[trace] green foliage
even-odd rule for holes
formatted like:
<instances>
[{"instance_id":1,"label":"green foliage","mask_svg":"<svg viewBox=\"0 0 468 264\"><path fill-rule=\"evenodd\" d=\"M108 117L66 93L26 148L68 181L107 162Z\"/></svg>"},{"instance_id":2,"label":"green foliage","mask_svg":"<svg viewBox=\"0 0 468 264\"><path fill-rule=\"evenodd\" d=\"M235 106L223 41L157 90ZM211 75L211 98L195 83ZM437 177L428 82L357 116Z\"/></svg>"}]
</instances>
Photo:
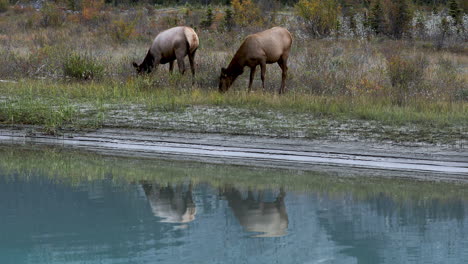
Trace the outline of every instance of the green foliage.
<instances>
[{"instance_id":1,"label":"green foliage","mask_svg":"<svg viewBox=\"0 0 468 264\"><path fill-rule=\"evenodd\" d=\"M65 20L65 16L62 10L59 9L58 6L52 3L49 2L45 2L41 9L42 14L41 25L44 27L57 27L62 26Z\"/></svg>"},{"instance_id":2,"label":"green foliage","mask_svg":"<svg viewBox=\"0 0 468 264\"><path fill-rule=\"evenodd\" d=\"M300 0L295 6L295 10L298 15L304 20L309 31L313 36L318 37L329 35L331 31L337 28L339 24L338 16L341 14L341 8L337 0Z\"/></svg>"},{"instance_id":3,"label":"green foliage","mask_svg":"<svg viewBox=\"0 0 468 264\"><path fill-rule=\"evenodd\" d=\"M66 4L68 8L69 9L75 11L77 11L81 9L81 7L82 1L80 0L66 0Z\"/></svg>"},{"instance_id":4,"label":"green foliage","mask_svg":"<svg viewBox=\"0 0 468 264\"><path fill-rule=\"evenodd\" d=\"M114 20L111 25L110 28L109 33L113 40L120 43L126 42L130 40L135 34L136 20L131 22L126 21L122 19L118 19L120 20Z\"/></svg>"},{"instance_id":5,"label":"green foliage","mask_svg":"<svg viewBox=\"0 0 468 264\"><path fill-rule=\"evenodd\" d=\"M388 59L388 68L387 68L392 87L392 95L398 105L402 105L407 103L409 98L416 92L416 86L421 84L423 78L424 72L428 64L427 60L422 56L405 56L398 54L394 55Z\"/></svg>"},{"instance_id":6,"label":"green foliage","mask_svg":"<svg viewBox=\"0 0 468 264\"><path fill-rule=\"evenodd\" d=\"M213 23L213 11L211 7L208 7L207 11L206 9L206 14L204 19L201 23L201 26L205 28L210 28Z\"/></svg>"},{"instance_id":7,"label":"green foliage","mask_svg":"<svg viewBox=\"0 0 468 264\"><path fill-rule=\"evenodd\" d=\"M226 8L225 13L224 21L223 22L223 26L227 31L231 31L234 25L233 13L231 9L230 8Z\"/></svg>"},{"instance_id":8,"label":"green foliage","mask_svg":"<svg viewBox=\"0 0 468 264\"><path fill-rule=\"evenodd\" d=\"M418 37L423 39L426 34L427 29L426 28L426 22L424 17L420 12L416 18L415 29L416 30L415 33L416 33Z\"/></svg>"},{"instance_id":9,"label":"green foliage","mask_svg":"<svg viewBox=\"0 0 468 264\"><path fill-rule=\"evenodd\" d=\"M448 11L449 15L453 18L454 22L454 25L458 25L462 24L462 21L463 11L459 6L457 1L455 0L450 0L448 4L449 9Z\"/></svg>"},{"instance_id":10,"label":"green foliage","mask_svg":"<svg viewBox=\"0 0 468 264\"><path fill-rule=\"evenodd\" d=\"M9 0L0 0L0 13L5 12L9 9Z\"/></svg>"},{"instance_id":11,"label":"green foliage","mask_svg":"<svg viewBox=\"0 0 468 264\"><path fill-rule=\"evenodd\" d=\"M438 37L435 40L436 45L435 45L437 50L441 50L444 45L444 42L446 38L449 33L450 24L449 23L445 16L442 16L440 26L440 33Z\"/></svg>"},{"instance_id":12,"label":"green foliage","mask_svg":"<svg viewBox=\"0 0 468 264\"><path fill-rule=\"evenodd\" d=\"M383 1L379 0L375 0L372 4L369 11L369 16L365 24L377 35L381 34L385 34L394 38L399 39L410 29L413 16L413 12L410 5L409 0L392 0L394 1L387 0Z\"/></svg>"},{"instance_id":13,"label":"green foliage","mask_svg":"<svg viewBox=\"0 0 468 264\"><path fill-rule=\"evenodd\" d=\"M104 72L104 67L95 59L93 57L81 55L74 53L69 56L66 59L63 66L64 74L66 76L78 79L86 80L99 78L103 76Z\"/></svg>"},{"instance_id":14,"label":"green foliage","mask_svg":"<svg viewBox=\"0 0 468 264\"><path fill-rule=\"evenodd\" d=\"M385 19L384 14L383 8L380 0L375 0L377 1L374 1L370 9L369 15L368 19L367 24L371 30L373 30L376 34L380 34L384 32Z\"/></svg>"},{"instance_id":15,"label":"green foliage","mask_svg":"<svg viewBox=\"0 0 468 264\"><path fill-rule=\"evenodd\" d=\"M356 35L357 25L356 16L356 12L353 10L355 9L351 9L348 15L349 23L349 27L353 33L355 35Z\"/></svg>"},{"instance_id":16,"label":"green foliage","mask_svg":"<svg viewBox=\"0 0 468 264\"><path fill-rule=\"evenodd\" d=\"M9 124L19 124L44 125L44 131L50 134L57 134L59 129L68 124L71 124L77 117L77 112L74 106L73 106L68 102L62 102L58 105L51 106L48 102L24 97L22 98L18 98L4 107L0 107L0 121Z\"/></svg>"},{"instance_id":17,"label":"green foliage","mask_svg":"<svg viewBox=\"0 0 468 264\"><path fill-rule=\"evenodd\" d=\"M234 11L234 19L236 24L244 27L253 26L259 26L263 25L264 21L262 14L261 16L261 11L258 5L254 1L250 0L231 0L231 5Z\"/></svg>"},{"instance_id":18,"label":"green foliage","mask_svg":"<svg viewBox=\"0 0 468 264\"><path fill-rule=\"evenodd\" d=\"M390 34L394 37L398 39L402 37L405 32L407 32L411 25L411 22L413 17L413 13L410 7L408 0L396 0L391 2L394 4L390 6L390 10L388 11L389 17Z\"/></svg>"}]
</instances>

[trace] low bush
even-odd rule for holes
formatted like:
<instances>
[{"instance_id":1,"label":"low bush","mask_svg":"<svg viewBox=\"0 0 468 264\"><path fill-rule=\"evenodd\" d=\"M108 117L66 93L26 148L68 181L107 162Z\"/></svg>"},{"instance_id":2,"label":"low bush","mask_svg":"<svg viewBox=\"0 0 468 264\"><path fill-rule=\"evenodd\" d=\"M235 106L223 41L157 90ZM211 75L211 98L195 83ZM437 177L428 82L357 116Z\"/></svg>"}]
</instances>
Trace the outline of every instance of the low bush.
<instances>
[{"instance_id":1,"label":"low bush","mask_svg":"<svg viewBox=\"0 0 468 264\"><path fill-rule=\"evenodd\" d=\"M114 41L121 43L129 41L136 33L135 29L136 23L135 21L131 22L125 21L122 19L118 19L120 20L114 20L111 25L110 30L110 35Z\"/></svg>"},{"instance_id":2,"label":"low bush","mask_svg":"<svg viewBox=\"0 0 468 264\"><path fill-rule=\"evenodd\" d=\"M339 23L338 17L341 13L341 8L337 1L333 0L300 0L295 6L296 13L303 19L305 23L308 30L313 36L318 37L329 35L332 31L338 27Z\"/></svg>"},{"instance_id":3,"label":"low bush","mask_svg":"<svg viewBox=\"0 0 468 264\"><path fill-rule=\"evenodd\" d=\"M234 11L234 20L236 24L243 27L252 26L260 26L264 24L263 18L261 15L261 11L257 4L250 0L242 0L244 1L236 0L231 0L231 5Z\"/></svg>"},{"instance_id":4,"label":"low bush","mask_svg":"<svg viewBox=\"0 0 468 264\"><path fill-rule=\"evenodd\" d=\"M405 104L411 96L416 93L416 86L420 85L423 80L424 72L429 62L421 55L411 56L404 56L399 54L391 56L388 60L388 73L391 83L391 89L392 87L391 95L395 100L395 102L399 105Z\"/></svg>"},{"instance_id":5,"label":"low bush","mask_svg":"<svg viewBox=\"0 0 468 264\"><path fill-rule=\"evenodd\" d=\"M44 27L57 27L62 26L65 20L65 16L64 12L55 5L51 3L45 3L42 8L41 10L42 14L41 25Z\"/></svg>"},{"instance_id":6,"label":"low bush","mask_svg":"<svg viewBox=\"0 0 468 264\"><path fill-rule=\"evenodd\" d=\"M104 68L97 60L90 56L81 55L79 54L73 53L65 59L63 68L65 76L84 80L96 79L102 77L104 73Z\"/></svg>"},{"instance_id":7,"label":"low bush","mask_svg":"<svg viewBox=\"0 0 468 264\"><path fill-rule=\"evenodd\" d=\"M5 12L8 10L9 6L9 1L7 0L0 0L0 13Z\"/></svg>"}]
</instances>

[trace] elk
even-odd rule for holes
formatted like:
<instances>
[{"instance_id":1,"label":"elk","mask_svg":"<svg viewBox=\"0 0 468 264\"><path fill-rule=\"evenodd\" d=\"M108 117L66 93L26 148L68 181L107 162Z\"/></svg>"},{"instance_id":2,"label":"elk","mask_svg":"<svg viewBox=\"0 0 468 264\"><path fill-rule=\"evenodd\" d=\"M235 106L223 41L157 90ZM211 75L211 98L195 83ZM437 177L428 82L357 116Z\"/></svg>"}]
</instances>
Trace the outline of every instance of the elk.
<instances>
[{"instance_id":1,"label":"elk","mask_svg":"<svg viewBox=\"0 0 468 264\"><path fill-rule=\"evenodd\" d=\"M199 40L197 34L191 27L180 26L165 30L157 35L148 51L146 56L141 64L139 66L135 61L133 64L139 74L144 73L149 73L160 64L164 64L169 63L169 70L172 74L174 66L174 61L177 60L179 71L181 74L185 74L185 67L184 58L188 55L193 78L195 76L194 57L199 45Z\"/></svg>"},{"instance_id":2,"label":"elk","mask_svg":"<svg viewBox=\"0 0 468 264\"><path fill-rule=\"evenodd\" d=\"M172 185L165 186L154 183L142 182L142 187L147 198L154 216L161 218L160 222L173 223L187 223L192 221L195 219L196 211L196 207L193 201L192 194L192 186L190 183L188 187L186 187L180 184L174 186Z\"/></svg>"},{"instance_id":3,"label":"elk","mask_svg":"<svg viewBox=\"0 0 468 264\"><path fill-rule=\"evenodd\" d=\"M254 34L247 36L246 38L237 51L227 68L222 68L219 83L219 92L226 92L236 79L236 78L242 74L245 67L249 67L251 71L248 89L249 93L251 90L252 84L257 66L260 64L262 85L263 89L265 89L265 80L266 64L278 63L282 70L282 80L279 92L281 94L285 92L285 84L288 69L287 62L292 43L292 37L290 33L287 29L280 27L273 27L273 28Z\"/></svg>"},{"instance_id":4,"label":"elk","mask_svg":"<svg viewBox=\"0 0 468 264\"><path fill-rule=\"evenodd\" d=\"M289 221L284 200L286 195L285 191L281 188L279 193L274 201L266 201L263 197L263 191L259 191L256 198L252 190L248 190L246 199L244 198L242 192L231 186L227 186L219 192L225 197L228 202L228 206L233 210L234 215L246 231L259 233L254 237L280 237L286 235Z\"/></svg>"}]
</instances>

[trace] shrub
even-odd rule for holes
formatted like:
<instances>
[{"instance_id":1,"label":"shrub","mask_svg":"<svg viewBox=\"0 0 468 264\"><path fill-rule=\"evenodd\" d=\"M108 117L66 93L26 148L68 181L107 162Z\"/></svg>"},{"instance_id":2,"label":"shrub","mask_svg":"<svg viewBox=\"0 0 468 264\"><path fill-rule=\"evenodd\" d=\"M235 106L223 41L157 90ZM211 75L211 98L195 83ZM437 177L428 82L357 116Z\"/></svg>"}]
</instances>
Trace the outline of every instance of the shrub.
<instances>
[{"instance_id":1,"label":"shrub","mask_svg":"<svg viewBox=\"0 0 468 264\"><path fill-rule=\"evenodd\" d=\"M8 10L9 6L9 1L7 0L0 0L0 13L5 12Z\"/></svg>"},{"instance_id":2,"label":"shrub","mask_svg":"<svg viewBox=\"0 0 468 264\"><path fill-rule=\"evenodd\" d=\"M104 6L104 0L83 0L82 3L82 15L83 19L89 21L98 19L100 15L100 13Z\"/></svg>"},{"instance_id":3,"label":"shrub","mask_svg":"<svg viewBox=\"0 0 468 264\"><path fill-rule=\"evenodd\" d=\"M353 36L356 36L357 34L357 29L356 12L352 9L351 9L348 16L349 22L349 28L353 34Z\"/></svg>"},{"instance_id":4,"label":"shrub","mask_svg":"<svg viewBox=\"0 0 468 264\"><path fill-rule=\"evenodd\" d=\"M206 12L205 19L201 22L201 26L205 28L210 28L213 23L213 11L211 7L208 7L207 11Z\"/></svg>"},{"instance_id":5,"label":"shrub","mask_svg":"<svg viewBox=\"0 0 468 264\"><path fill-rule=\"evenodd\" d=\"M229 8L228 7L225 11L225 15L223 25L224 27L227 31L231 31L233 27L234 23L233 18L233 13L231 9Z\"/></svg>"},{"instance_id":6,"label":"shrub","mask_svg":"<svg viewBox=\"0 0 468 264\"><path fill-rule=\"evenodd\" d=\"M66 4L68 8L69 9L75 11L80 10L81 6L81 1L79 0L66 0Z\"/></svg>"},{"instance_id":7,"label":"shrub","mask_svg":"<svg viewBox=\"0 0 468 264\"><path fill-rule=\"evenodd\" d=\"M263 20L260 9L252 0L231 0L231 5L234 11L234 19L237 24L244 27L249 26L258 26L263 24Z\"/></svg>"},{"instance_id":8,"label":"shrub","mask_svg":"<svg viewBox=\"0 0 468 264\"><path fill-rule=\"evenodd\" d=\"M449 22L445 16L444 15L441 19L439 26L440 28L439 33L434 40L435 42L436 49L439 50L443 48L445 39L446 39L450 32L450 27Z\"/></svg>"},{"instance_id":9,"label":"shrub","mask_svg":"<svg viewBox=\"0 0 468 264\"><path fill-rule=\"evenodd\" d=\"M384 32L384 26L385 22L384 13L381 2L382 1L378 0L373 3L373 4L370 9L369 13L369 17L367 23L368 27L376 34L380 34Z\"/></svg>"},{"instance_id":10,"label":"shrub","mask_svg":"<svg viewBox=\"0 0 468 264\"><path fill-rule=\"evenodd\" d=\"M413 13L410 7L408 0L394 0L387 3L387 12L389 17L388 21L389 25L389 34L394 37L398 39L402 37L404 33L408 31L410 27L413 15Z\"/></svg>"},{"instance_id":11,"label":"shrub","mask_svg":"<svg viewBox=\"0 0 468 264\"><path fill-rule=\"evenodd\" d=\"M388 66L387 70L391 82L393 95L391 94L394 98L396 103L400 105L405 104L408 100L408 98L415 94L416 90L416 86L420 84L423 79L424 72L428 64L427 60L422 56L414 56L406 57L399 54L391 56L388 60Z\"/></svg>"},{"instance_id":12,"label":"shrub","mask_svg":"<svg viewBox=\"0 0 468 264\"><path fill-rule=\"evenodd\" d=\"M463 11L459 6L456 0L450 0L448 4L449 8L448 12L449 14L453 19L453 21L454 25L458 25L462 24L462 21Z\"/></svg>"},{"instance_id":13,"label":"shrub","mask_svg":"<svg viewBox=\"0 0 468 264\"><path fill-rule=\"evenodd\" d=\"M180 24L180 22L181 22L176 14L170 13L163 16L162 16L161 20L158 21L160 26L165 27L174 27Z\"/></svg>"},{"instance_id":14,"label":"shrub","mask_svg":"<svg viewBox=\"0 0 468 264\"><path fill-rule=\"evenodd\" d=\"M306 24L306 26L312 35L316 37L325 36L330 34L332 30L338 28L339 22L338 18L341 12L341 8L336 0L300 0L295 6L296 13L303 19Z\"/></svg>"},{"instance_id":15,"label":"shrub","mask_svg":"<svg viewBox=\"0 0 468 264\"><path fill-rule=\"evenodd\" d=\"M57 27L62 26L65 20L65 16L62 10L59 9L55 4L47 2L43 6L41 10L42 15L41 24L42 26L47 27Z\"/></svg>"},{"instance_id":16,"label":"shrub","mask_svg":"<svg viewBox=\"0 0 468 264\"><path fill-rule=\"evenodd\" d=\"M131 37L135 35L136 33L135 31L136 21L130 22L125 21L122 19L118 19L120 20L114 20L111 25L110 30L110 34L113 40L117 41L118 42L125 42L131 39Z\"/></svg>"},{"instance_id":17,"label":"shrub","mask_svg":"<svg viewBox=\"0 0 468 264\"><path fill-rule=\"evenodd\" d=\"M425 37L427 34L426 24L427 22L423 14L419 12L416 17L415 19L414 26L415 31L414 32L415 36L421 39L425 39Z\"/></svg>"},{"instance_id":18,"label":"shrub","mask_svg":"<svg viewBox=\"0 0 468 264\"><path fill-rule=\"evenodd\" d=\"M98 62L90 56L85 56L74 53L66 57L63 67L65 77L66 76L78 79L86 80L99 78L103 76L104 72L104 67Z\"/></svg>"}]
</instances>

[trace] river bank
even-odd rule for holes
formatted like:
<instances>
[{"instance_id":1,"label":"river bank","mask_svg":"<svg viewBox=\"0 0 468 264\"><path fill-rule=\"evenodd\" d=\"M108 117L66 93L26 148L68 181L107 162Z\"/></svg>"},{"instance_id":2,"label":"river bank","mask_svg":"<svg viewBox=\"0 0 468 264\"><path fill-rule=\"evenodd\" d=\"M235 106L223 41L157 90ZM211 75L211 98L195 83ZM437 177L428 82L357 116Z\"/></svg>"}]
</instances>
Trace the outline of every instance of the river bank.
<instances>
[{"instance_id":1,"label":"river bank","mask_svg":"<svg viewBox=\"0 0 468 264\"><path fill-rule=\"evenodd\" d=\"M323 171L339 174L345 172L347 176L354 175L361 175L397 177L434 181L468 182L468 153L466 149L426 144L412 145L399 145L394 143L322 140L276 138L268 137L231 135L210 133L185 133L169 131L164 132L151 130L131 129L103 129L87 132L74 132L66 133L59 137L40 133L31 127L22 129L0 128L0 144L13 144L43 146L49 145L95 152L106 155L140 158L149 158L173 160L180 160L235 165L289 169L308 171Z\"/></svg>"}]
</instances>

